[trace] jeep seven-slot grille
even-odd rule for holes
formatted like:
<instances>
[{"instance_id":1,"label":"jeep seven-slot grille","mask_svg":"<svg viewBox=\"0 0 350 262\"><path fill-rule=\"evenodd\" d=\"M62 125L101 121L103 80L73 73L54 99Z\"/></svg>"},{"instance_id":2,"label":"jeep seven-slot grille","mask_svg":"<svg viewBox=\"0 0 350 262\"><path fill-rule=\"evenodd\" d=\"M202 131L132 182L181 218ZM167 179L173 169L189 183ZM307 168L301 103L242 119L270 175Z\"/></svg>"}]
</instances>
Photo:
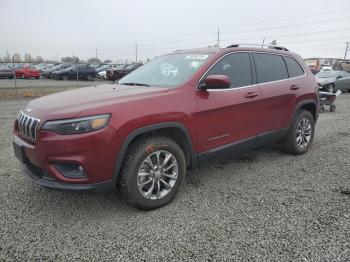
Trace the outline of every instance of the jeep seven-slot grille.
<instances>
[{"instance_id":1,"label":"jeep seven-slot grille","mask_svg":"<svg viewBox=\"0 0 350 262\"><path fill-rule=\"evenodd\" d=\"M24 111L20 111L20 113L17 119L18 123L18 129L20 133L21 134L26 138L33 142L35 142L37 137L37 128L40 122L40 119L34 118L22 112Z\"/></svg>"}]
</instances>

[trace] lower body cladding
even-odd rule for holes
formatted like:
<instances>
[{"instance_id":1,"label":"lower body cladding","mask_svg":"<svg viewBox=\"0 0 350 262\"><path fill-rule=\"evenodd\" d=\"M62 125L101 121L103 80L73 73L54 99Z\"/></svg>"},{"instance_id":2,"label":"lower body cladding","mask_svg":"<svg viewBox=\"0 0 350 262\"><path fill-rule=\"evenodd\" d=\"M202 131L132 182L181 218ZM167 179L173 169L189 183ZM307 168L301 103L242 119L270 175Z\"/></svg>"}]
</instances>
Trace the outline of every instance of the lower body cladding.
<instances>
[{"instance_id":1,"label":"lower body cladding","mask_svg":"<svg viewBox=\"0 0 350 262\"><path fill-rule=\"evenodd\" d=\"M21 161L21 165L22 173L33 180L40 185L49 188L61 190L74 190L79 191L88 190L104 192L111 190L115 188L115 184L112 180L116 161L116 157L118 150L118 144L115 140L115 131L112 127L108 126L100 130L76 135L60 135L54 132L44 131L39 132L36 144L29 143L18 134L15 129L13 144L16 157Z\"/></svg>"}]
</instances>

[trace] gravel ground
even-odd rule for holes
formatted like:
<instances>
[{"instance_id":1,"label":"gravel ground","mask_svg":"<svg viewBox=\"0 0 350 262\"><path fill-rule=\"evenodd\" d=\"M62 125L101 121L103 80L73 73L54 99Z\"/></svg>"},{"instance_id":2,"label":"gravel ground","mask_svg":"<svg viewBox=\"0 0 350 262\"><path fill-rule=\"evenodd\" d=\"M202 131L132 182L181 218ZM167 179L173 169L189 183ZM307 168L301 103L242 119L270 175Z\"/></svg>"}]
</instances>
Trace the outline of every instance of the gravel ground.
<instances>
[{"instance_id":1,"label":"gravel ground","mask_svg":"<svg viewBox=\"0 0 350 262\"><path fill-rule=\"evenodd\" d=\"M96 79L92 81L88 81L80 80L77 84L77 81L71 80L66 81L42 78L40 79L17 79L16 81L18 89L19 88L24 88L57 87L75 87L80 86L78 87L90 86L95 84L112 83L112 81L99 79ZM15 81L12 79L0 79L0 89L3 88L15 88Z\"/></svg>"},{"instance_id":2,"label":"gravel ground","mask_svg":"<svg viewBox=\"0 0 350 262\"><path fill-rule=\"evenodd\" d=\"M209 162L190 172L177 198L170 204L158 210L147 212L142 212L124 203L113 194L107 196L61 192L44 189L29 181L19 173L19 165L13 154L11 142L11 126L17 112L29 100L0 101L0 260L69 260L162 261L169 260L204 261L208 260L237 261L350 261L350 93L338 97L336 113L326 112L320 115L313 146L307 155L301 156L290 156L273 147L266 147L243 154L230 156Z\"/></svg>"}]
</instances>

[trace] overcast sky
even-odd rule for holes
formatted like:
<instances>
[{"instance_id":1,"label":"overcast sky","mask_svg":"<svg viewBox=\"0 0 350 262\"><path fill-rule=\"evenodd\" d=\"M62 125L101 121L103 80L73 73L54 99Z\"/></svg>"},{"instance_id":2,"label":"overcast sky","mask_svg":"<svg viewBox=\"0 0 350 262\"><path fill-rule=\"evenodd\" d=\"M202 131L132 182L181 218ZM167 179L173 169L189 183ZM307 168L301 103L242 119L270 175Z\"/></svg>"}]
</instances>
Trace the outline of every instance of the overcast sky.
<instances>
[{"instance_id":1,"label":"overcast sky","mask_svg":"<svg viewBox=\"0 0 350 262\"><path fill-rule=\"evenodd\" d=\"M238 1L222 0L113 0L61 0L57 1L41 0L0 0L0 56L4 56L7 50L11 53L18 52L22 54L28 52L35 56L50 58L75 55L83 59L95 57L97 48L97 56L101 59L135 59L135 43L138 42L138 54L140 59L150 58L173 50L214 45L217 40L217 28L220 27L220 46L224 47L231 43L241 42L246 43L262 43L264 36L266 43L276 39L279 44L287 47L305 57L344 57L345 42L350 40L350 0L344 0L249 0Z\"/></svg>"}]
</instances>

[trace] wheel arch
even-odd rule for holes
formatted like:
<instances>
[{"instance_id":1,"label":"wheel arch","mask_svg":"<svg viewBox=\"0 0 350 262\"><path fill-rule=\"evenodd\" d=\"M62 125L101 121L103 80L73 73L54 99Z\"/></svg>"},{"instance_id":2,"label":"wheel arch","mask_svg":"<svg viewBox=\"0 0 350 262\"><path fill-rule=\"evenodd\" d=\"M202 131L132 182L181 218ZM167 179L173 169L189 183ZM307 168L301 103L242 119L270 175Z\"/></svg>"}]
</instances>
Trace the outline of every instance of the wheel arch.
<instances>
[{"instance_id":1,"label":"wheel arch","mask_svg":"<svg viewBox=\"0 0 350 262\"><path fill-rule=\"evenodd\" d=\"M115 166L113 177L113 181L116 185L121 167L126 154L129 147L134 141L143 137L154 135L158 135L165 136L169 138L174 139L180 146L184 152L186 158L187 166L192 168L197 166L197 160L196 156L194 152L192 141L187 128L183 124L176 122L165 122L146 126L136 129L130 133L124 141L118 154Z\"/></svg>"},{"instance_id":2,"label":"wheel arch","mask_svg":"<svg viewBox=\"0 0 350 262\"><path fill-rule=\"evenodd\" d=\"M297 111L303 109L309 111L312 115L315 121L316 122L318 118L319 110L317 106L317 103L313 100L305 100L301 102L296 106L293 116L292 120L293 119L294 119L297 113ZM291 121L290 125L294 124Z\"/></svg>"}]
</instances>

